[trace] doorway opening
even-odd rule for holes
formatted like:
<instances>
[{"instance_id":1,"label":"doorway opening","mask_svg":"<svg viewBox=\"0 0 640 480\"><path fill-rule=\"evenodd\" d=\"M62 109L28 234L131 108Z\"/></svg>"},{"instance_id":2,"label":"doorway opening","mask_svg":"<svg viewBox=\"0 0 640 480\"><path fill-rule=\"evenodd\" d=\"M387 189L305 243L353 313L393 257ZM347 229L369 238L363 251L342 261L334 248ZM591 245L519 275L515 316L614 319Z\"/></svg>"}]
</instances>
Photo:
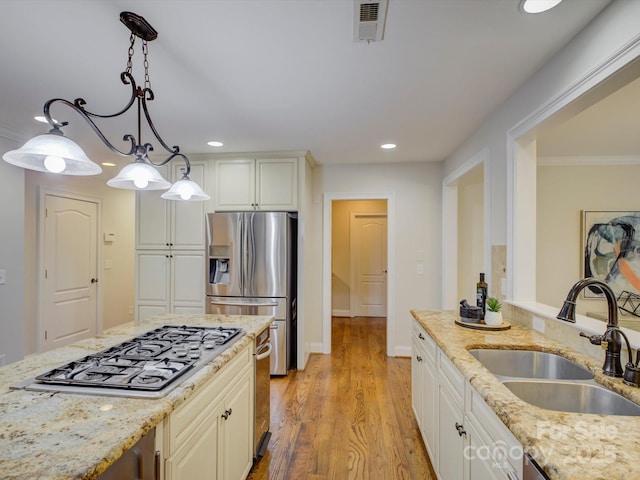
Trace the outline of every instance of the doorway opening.
<instances>
[{"instance_id":1,"label":"doorway opening","mask_svg":"<svg viewBox=\"0 0 640 480\"><path fill-rule=\"evenodd\" d=\"M363 322L385 322L387 356L393 356L395 340L395 321L394 316L395 294L393 279L395 267L395 250L393 246L393 235L395 220L394 214L395 197L388 194L368 195L326 194L324 206L325 223L323 245L323 354L331 353L332 326L333 318L350 318Z\"/></svg>"}]
</instances>

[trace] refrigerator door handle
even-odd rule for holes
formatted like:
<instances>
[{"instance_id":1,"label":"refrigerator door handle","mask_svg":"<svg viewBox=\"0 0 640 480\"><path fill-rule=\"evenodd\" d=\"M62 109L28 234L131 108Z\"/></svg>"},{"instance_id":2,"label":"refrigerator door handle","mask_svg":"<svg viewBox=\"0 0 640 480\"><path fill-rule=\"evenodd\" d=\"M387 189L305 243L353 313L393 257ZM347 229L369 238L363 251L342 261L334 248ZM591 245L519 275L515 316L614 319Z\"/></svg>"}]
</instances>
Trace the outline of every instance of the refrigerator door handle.
<instances>
[{"instance_id":1,"label":"refrigerator door handle","mask_svg":"<svg viewBox=\"0 0 640 480\"><path fill-rule=\"evenodd\" d=\"M267 301L258 303L254 302L244 302L241 300L211 300L210 303L214 305L240 306L259 307L277 307L279 303L271 301Z\"/></svg>"}]
</instances>

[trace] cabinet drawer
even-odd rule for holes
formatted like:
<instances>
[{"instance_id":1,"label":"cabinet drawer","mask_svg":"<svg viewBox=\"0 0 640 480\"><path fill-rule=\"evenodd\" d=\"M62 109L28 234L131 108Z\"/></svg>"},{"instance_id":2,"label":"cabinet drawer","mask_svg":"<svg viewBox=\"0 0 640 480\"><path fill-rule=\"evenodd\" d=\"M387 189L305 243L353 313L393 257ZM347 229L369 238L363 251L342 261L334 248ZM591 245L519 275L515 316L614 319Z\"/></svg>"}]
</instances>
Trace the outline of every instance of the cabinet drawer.
<instances>
[{"instance_id":1,"label":"cabinet drawer","mask_svg":"<svg viewBox=\"0 0 640 480\"><path fill-rule=\"evenodd\" d=\"M200 416L205 417L210 413L209 411L228 390L234 386L242 371L250 366L253 358L250 344L240 352L214 376L212 380L198 389L188 400L174 411L168 418L168 451L167 455L171 455L179 445L184 444L187 440L197 429L201 422L195 420Z\"/></svg>"},{"instance_id":2,"label":"cabinet drawer","mask_svg":"<svg viewBox=\"0 0 640 480\"><path fill-rule=\"evenodd\" d=\"M431 337L422 327L418 322L414 322L413 329L413 334L416 340L423 346L426 353L430 358L428 359L435 363L436 355L436 350L437 348L435 342Z\"/></svg>"},{"instance_id":3,"label":"cabinet drawer","mask_svg":"<svg viewBox=\"0 0 640 480\"><path fill-rule=\"evenodd\" d=\"M464 395L465 381L463 376L460 372L451 362L443 351L438 350L439 362L440 380L447 384L455 395L456 399L462 407L464 405L463 401Z\"/></svg>"}]
</instances>

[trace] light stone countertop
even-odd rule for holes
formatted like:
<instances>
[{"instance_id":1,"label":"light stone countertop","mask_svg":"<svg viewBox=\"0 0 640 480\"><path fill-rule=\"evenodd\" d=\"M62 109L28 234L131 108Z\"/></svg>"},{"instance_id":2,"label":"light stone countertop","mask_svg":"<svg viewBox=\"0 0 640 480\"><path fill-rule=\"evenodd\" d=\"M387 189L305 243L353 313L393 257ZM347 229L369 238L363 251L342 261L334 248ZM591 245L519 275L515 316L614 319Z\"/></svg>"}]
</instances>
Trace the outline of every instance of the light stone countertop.
<instances>
[{"instance_id":1,"label":"light stone countertop","mask_svg":"<svg viewBox=\"0 0 640 480\"><path fill-rule=\"evenodd\" d=\"M411 311L412 315L435 341L441 349L537 462L551 479L566 480L608 480L637 478L640 470L640 417L585 414L559 412L538 408L519 399L466 350L474 348L514 348L544 351L561 355L586 367L594 373L595 381L640 404L640 388L627 387L621 380L602 375L602 361L597 361L548 338L526 327L513 323L510 330L492 332L475 330L458 326L454 322L458 317L455 311ZM623 366L627 359L623 358Z\"/></svg>"},{"instance_id":2,"label":"light stone countertop","mask_svg":"<svg viewBox=\"0 0 640 480\"><path fill-rule=\"evenodd\" d=\"M48 352L31 356L26 359L0 368L0 479L94 479L105 470L144 435L158 424L239 352L254 341L255 337L275 320L269 316L189 315L168 314L154 317L135 324L131 322L106 330L99 336ZM248 333L208 364L160 399L145 399L28 391L11 389L10 386L66 363L118 344L162 325L202 325L213 326L222 324L242 328Z\"/></svg>"}]
</instances>

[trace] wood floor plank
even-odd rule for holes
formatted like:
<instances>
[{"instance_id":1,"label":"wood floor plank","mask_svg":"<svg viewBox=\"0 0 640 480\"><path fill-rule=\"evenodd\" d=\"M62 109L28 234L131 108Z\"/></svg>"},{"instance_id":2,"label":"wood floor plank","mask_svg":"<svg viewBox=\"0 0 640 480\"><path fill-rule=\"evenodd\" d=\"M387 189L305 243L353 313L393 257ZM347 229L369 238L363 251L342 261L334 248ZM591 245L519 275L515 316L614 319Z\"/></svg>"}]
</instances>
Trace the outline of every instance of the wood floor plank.
<instances>
[{"instance_id":1,"label":"wood floor plank","mask_svg":"<svg viewBox=\"0 0 640 480\"><path fill-rule=\"evenodd\" d=\"M287 377L273 377L271 383L271 439L267 451L248 476L248 480L302 479L315 480L339 479L362 480L427 480L436 479L413 414L411 403L411 362L409 358L386 357L386 319L357 317L353 318L334 318L332 328L332 355L312 354L305 371L292 371Z\"/></svg>"}]
</instances>

